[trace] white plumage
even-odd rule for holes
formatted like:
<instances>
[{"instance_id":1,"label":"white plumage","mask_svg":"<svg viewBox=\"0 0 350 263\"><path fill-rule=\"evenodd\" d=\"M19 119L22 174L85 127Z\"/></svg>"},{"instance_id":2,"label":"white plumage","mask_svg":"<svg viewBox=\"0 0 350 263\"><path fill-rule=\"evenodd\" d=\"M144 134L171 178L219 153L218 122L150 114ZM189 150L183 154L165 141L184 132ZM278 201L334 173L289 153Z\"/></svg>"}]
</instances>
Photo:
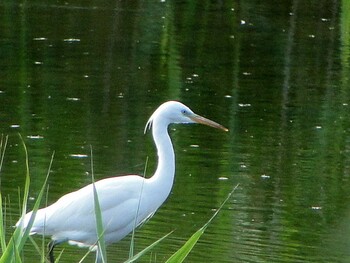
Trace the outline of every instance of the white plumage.
<instances>
[{"instance_id":1,"label":"white plumage","mask_svg":"<svg viewBox=\"0 0 350 263\"><path fill-rule=\"evenodd\" d=\"M97 181L95 184L101 208L104 231L104 236L106 244L117 242L123 238L146 219L152 216L166 199L172 188L175 171L175 158L173 148L167 129L170 123L201 123L227 131L223 126L193 113L187 106L175 101L169 101L161 105L152 115L146 125L145 130L151 129L158 153L158 164L155 174L148 179L137 175L132 175L113 177ZM90 184L74 192L65 195L48 207L38 210L31 230L32 234L51 236L54 245L67 241L71 244L90 247L96 247L97 235L94 206L93 186ZM25 215L24 220L19 220L16 225L22 224L23 228L27 227L32 211ZM52 261L54 254L50 254Z\"/></svg>"}]
</instances>

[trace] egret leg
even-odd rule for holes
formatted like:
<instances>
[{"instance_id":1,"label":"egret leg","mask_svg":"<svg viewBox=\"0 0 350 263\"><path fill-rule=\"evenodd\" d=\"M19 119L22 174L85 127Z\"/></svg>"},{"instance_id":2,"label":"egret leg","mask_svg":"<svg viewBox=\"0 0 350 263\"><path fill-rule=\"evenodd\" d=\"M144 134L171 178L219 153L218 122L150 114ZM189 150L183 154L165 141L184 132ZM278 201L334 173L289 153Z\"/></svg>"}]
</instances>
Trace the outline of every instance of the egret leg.
<instances>
[{"instance_id":1,"label":"egret leg","mask_svg":"<svg viewBox=\"0 0 350 263\"><path fill-rule=\"evenodd\" d=\"M50 263L54 263L55 262L54 255L54 248L57 244L58 243L54 240L53 240L49 242L48 245L48 256Z\"/></svg>"},{"instance_id":2,"label":"egret leg","mask_svg":"<svg viewBox=\"0 0 350 263\"><path fill-rule=\"evenodd\" d=\"M53 240L48 243L48 256L47 256L49 260L50 263L54 263L55 261L54 254L54 250L55 246L64 242L68 240L64 239L61 239L63 240Z\"/></svg>"},{"instance_id":3,"label":"egret leg","mask_svg":"<svg viewBox=\"0 0 350 263\"><path fill-rule=\"evenodd\" d=\"M96 252L96 256L95 263L102 263L102 257L98 247L97 246Z\"/></svg>"}]
</instances>

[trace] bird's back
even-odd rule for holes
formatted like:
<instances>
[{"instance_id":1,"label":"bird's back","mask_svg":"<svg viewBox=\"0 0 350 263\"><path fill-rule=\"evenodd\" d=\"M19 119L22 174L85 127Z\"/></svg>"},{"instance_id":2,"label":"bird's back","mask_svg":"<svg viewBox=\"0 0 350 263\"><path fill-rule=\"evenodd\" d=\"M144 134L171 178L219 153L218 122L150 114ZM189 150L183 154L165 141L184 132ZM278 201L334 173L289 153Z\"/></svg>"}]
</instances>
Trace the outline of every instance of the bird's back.
<instances>
[{"instance_id":1,"label":"bird's back","mask_svg":"<svg viewBox=\"0 0 350 263\"><path fill-rule=\"evenodd\" d=\"M118 241L128 234L132 229L154 213L164 200L157 203L151 202L150 195L147 183L147 179L133 175L103 179L95 183L102 214L106 243L112 243ZM70 241L73 243L88 246L92 245L97 241L93 188L92 183L74 192L65 195L51 205L38 211L30 232L45 235L52 236L52 239L59 241ZM23 225L27 225L32 212L26 215ZM137 216L137 222L134 221Z\"/></svg>"}]
</instances>

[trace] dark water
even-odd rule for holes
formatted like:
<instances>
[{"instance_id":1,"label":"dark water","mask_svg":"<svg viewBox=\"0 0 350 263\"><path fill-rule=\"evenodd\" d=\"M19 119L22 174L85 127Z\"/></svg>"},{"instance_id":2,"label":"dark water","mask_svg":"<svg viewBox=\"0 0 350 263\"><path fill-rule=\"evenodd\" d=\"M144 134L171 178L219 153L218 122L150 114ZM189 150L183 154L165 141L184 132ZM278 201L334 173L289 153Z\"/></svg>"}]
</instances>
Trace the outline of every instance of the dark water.
<instances>
[{"instance_id":1,"label":"dark water","mask_svg":"<svg viewBox=\"0 0 350 263\"><path fill-rule=\"evenodd\" d=\"M350 6L348 1L269 1L109 1L55 1L54 5L41 1L4 1L0 3L0 132L9 138L1 174L1 194L7 201L7 232L19 217L18 188L23 189L25 174L25 157L18 133L23 136L29 152L31 183L31 207L46 175L53 151L55 155L49 182L48 204L60 196L91 182L90 145L93 149L95 178L132 173L142 174L148 157L147 175L151 176L157 161L150 133L143 135L144 124L155 108L164 101L176 99L182 101L198 113L221 123L231 130L227 133L200 126L172 126L171 133L177 157L177 173L174 188L168 200L150 221L136 232L136 252L174 229L173 234L143 258L142 262L163 262L208 220L234 186L239 183L238 189L189 255L188 262L348 262L350 258L350 104L349 62L350 54ZM109 262L120 262L127 259L130 241L130 237L108 248ZM78 262L86 251L75 247L63 246L64 252L60 262ZM38 262L38 254L29 242L23 254L25 262Z\"/></svg>"}]
</instances>

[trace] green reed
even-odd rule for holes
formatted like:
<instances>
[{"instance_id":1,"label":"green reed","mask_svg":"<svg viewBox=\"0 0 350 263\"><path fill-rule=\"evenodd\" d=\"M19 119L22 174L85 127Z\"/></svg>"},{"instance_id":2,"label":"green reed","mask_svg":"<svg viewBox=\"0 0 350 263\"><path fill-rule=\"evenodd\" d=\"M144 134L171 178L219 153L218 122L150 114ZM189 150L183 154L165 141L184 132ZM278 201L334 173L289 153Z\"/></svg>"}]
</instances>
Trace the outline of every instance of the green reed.
<instances>
[{"instance_id":1,"label":"green reed","mask_svg":"<svg viewBox=\"0 0 350 263\"><path fill-rule=\"evenodd\" d=\"M47 262L45 249L44 245L40 248L35 242L30 235L30 230L33 224L37 210L38 210L45 191L54 156L53 153L45 180L34 205L32 215L26 228L20 223L10 236L9 241L6 240L5 231L5 214L4 216L2 197L0 193L0 244L1 252L0 263L22 263L21 253L25 244L28 239L33 243L34 247L41 256L41 262ZM184 245L175 252L165 263L179 263L183 261L194 248L194 247L207 228L222 209L223 207L237 188L239 184L237 184L222 203L210 219L187 240ZM98 194L95 187L92 151L91 149L91 166L94 201L96 224L98 239L96 244L99 255L98 260L103 263L107 263L107 259L106 246L104 240L104 233L102 217L102 213L98 199ZM21 220L24 218L27 210L27 203L29 195L30 179L29 161L28 152L23 139L19 134L25 154L26 176L22 205ZM152 249L171 234L173 232L170 232L147 247L135 255L130 254L129 259L124 263L129 263L134 262L147 254ZM0 146L0 187L1 185L1 174L4 156L8 138L1 137ZM83 262L91 251L89 250L79 262ZM55 262L59 262L63 252L62 250ZM132 236L131 247L133 246L134 239Z\"/></svg>"}]
</instances>

